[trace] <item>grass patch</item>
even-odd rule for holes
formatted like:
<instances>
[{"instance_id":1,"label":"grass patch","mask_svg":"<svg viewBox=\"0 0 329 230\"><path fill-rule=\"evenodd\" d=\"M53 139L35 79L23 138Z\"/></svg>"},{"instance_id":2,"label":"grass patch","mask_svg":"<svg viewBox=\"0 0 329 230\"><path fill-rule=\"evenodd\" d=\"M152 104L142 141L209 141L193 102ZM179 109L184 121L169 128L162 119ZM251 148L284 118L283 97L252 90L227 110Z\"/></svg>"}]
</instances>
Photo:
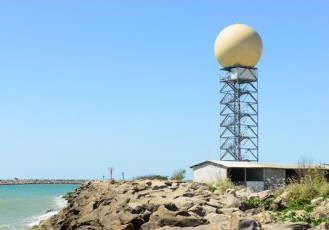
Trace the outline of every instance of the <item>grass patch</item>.
<instances>
[{"instance_id":1,"label":"grass patch","mask_svg":"<svg viewBox=\"0 0 329 230\"><path fill-rule=\"evenodd\" d=\"M272 203L273 203L274 200L275 199L271 198L264 200L258 198L254 198L252 199L248 199L244 202L251 208L256 208L260 207L264 209L265 210L269 210Z\"/></svg>"},{"instance_id":2,"label":"grass patch","mask_svg":"<svg viewBox=\"0 0 329 230\"><path fill-rule=\"evenodd\" d=\"M281 189L277 191L276 196L280 195L284 192L286 192L286 201L288 209L293 210L301 210L306 208L310 203L312 199L320 197L324 197L325 198L329 196L329 183L327 182L325 170L322 169L320 165L316 167L311 167L303 169L303 173L301 177L297 179L291 179L288 184Z\"/></svg>"},{"instance_id":3,"label":"grass patch","mask_svg":"<svg viewBox=\"0 0 329 230\"><path fill-rule=\"evenodd\" d=\"M166 176L154 174L150 175L139 176L133 179L138 180L168 180L168 177Z\"/></svg>"},{"instance_id":4,"label":"grass patch","mask_svg":"<svg viewBox=\"0 0 329 230\"><path fill-rule=\"evenodd\" d=\"M310 217L309 213L300 215L297 215L296 212L292 211L288 212L282 211L284 212L277 212L276 216L273 218L274 222L281 221L301 222L305 222L309 223L312 227L316 226L324 222L329 222L329 217L325 218L321 218L317 219L313 217Z\"/></svg>"},{"instance_id":5,"label":"grass patch","mask_svg":"<svg viewBox=\"0 0 329 230\"><path fill-rule=\"evenodd\" d=\"M233 183L230 179L221 179L219 180L218 180L214 183L208 184L208 189L213 192L217 190L218 190L222 193L226 193L224 192L228 189L238 189L236 190L243 188L240 186L238 186Z\"/></svg>"},{"instance_id":6,"label":"grass patch","mask_svg":"<svg viewBox=\"0 0 329 230\"><path fill-rule=\"evenodd\" d=\"M309 214L313 212L314 207L311 204L311 200L320 197L327 199L329 196L329 184L327 181L327 175L325 170L320 166L313 167L310 166L306 167L302 167L299 171L299 177L292 179L288 181L288 185L284 186L276 192L275 197L282 195L285 191L284 200L286 208L281 211L276 212L276 215L273 220L275 221L289 221L296 222L300 221L309 223L313 227L318 225L323 222L329 222L329 217L316 219ZM297 210L305 210L307 213L301 213L297 214Z\"/></svg>"}]
</instances>

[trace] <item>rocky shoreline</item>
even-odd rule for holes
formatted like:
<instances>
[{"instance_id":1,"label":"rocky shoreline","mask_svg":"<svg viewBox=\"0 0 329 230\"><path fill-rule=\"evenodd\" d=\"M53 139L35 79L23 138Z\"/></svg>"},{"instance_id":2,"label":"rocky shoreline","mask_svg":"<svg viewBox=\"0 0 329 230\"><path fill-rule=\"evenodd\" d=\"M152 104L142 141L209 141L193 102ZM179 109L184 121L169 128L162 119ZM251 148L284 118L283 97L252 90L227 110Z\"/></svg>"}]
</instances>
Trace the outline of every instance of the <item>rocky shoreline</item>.
<instances>
[{"instance_id":1,"label":"rocky shoreline","mask_svg":"<svg viewBox=\"0 0 329 230\"><path fill-rule=\"evenodd\" d=\"M146 180L122 181L118 182L102 181L87 182L73 192L65 196L68 202L67 206L57 214L47 220L41 222L37 229L43 230L72 229L84 230L88 229L131 230L139 229L144 230L177 230L181 229L192 230L235 230L239 229L250 230L298 230L315 229L320 230L329 229L329 223L320 223L315 227L297 217L305 215L305 211L301 210L297 213L286 214L296 216L295 222L284 218L278 218L278 213L260 208L259 203L266 204L268 200L273 200L273 193L269 190L258 193L254 193L246 189L237 190L233 189L228 189L223 193L219 191L211 192L206 184L189 182ZM314 202L314 210L309 214L315 216L329 216L329 199L324 199ZM284 200L284 196L275 199L271 204L280 205Z\"/></svg>"},{"instance_id":2,"label":"rocky shoreline","mask_svg":"<svg viewBox=\"0 0 329 230\"><path fill-rule=\"evenodd\" d=\"M82 184L86 182L87 180L66 179L15 179L13 180L0 180L0 185L14 185L31 184Z\"/></svg>"}]
</instances>

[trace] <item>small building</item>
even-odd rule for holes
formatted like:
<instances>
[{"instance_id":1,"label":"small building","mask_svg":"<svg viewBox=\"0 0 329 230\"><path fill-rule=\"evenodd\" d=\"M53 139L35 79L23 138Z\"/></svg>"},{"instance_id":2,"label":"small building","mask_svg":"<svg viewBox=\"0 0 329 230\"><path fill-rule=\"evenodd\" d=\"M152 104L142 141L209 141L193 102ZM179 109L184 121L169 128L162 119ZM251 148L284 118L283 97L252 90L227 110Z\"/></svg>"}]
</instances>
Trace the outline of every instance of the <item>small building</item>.
<instances>
[{"instance_id":1,"label":"small building","mask_svg":"<svg viewBox=\"0 0 329 230\"><path fill-rule=\"evenodd\" d=\"M270 187L276 188L281 185L285 183L290 178L297 177L299 170L302 170L301 165L295 164L262 163L256 162L234 161L206 161L190 166L193 170L193 181L198 182L206 183L210 183L215 182L220 179L224 179L228 178L236 184L251 187L256 191L261 191ZM325 170L327 174L329 171L329 165L321 165L321 170Z\"/></svg>"}]
</instances>

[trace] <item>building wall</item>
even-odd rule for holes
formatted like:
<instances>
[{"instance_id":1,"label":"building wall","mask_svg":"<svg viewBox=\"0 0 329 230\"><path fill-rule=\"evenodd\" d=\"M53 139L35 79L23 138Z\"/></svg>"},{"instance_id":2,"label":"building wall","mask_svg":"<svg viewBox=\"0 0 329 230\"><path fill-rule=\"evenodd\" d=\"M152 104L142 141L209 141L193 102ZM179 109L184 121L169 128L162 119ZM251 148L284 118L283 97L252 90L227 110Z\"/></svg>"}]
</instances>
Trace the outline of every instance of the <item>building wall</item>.
<instances>
[{"instance_id":1,"label":"building wall","mask_svg":"<svg viewBox=\"0 0 329 230\"><path fill-rule=\"evenodd\" d=\"M193 181L197 182L208 183L214 182L218 180L219 179L223 179L227 178L227 169L224 167L208 162L204 163L204 164L193 167Z\"/></svg>"},{"instance_id":2,"label":"building wall","mask_svg":"<svg viewBox=\"0 0 329 230\"><path fill-rule=\"evenodd\" d=\"M286 175L286 169L257 168L257 170L253 169L247 169L250 174L248 179L245 185L246 185L255 189L255 191L260 191L264 189L272 188L277 189L281 185L285 183ZM197 182L208 183L214 182L220 179L226 179L228 176L227 168L223 166L215 164L211 162L207 162L203 164L193 167L193 181ZM263 179L259 178L263 176Z\"/></svg>"},{"instance_id":3,"label":"building wall","mask_svg":"<svg viewBox=\"0 0 329 230\"><path fill-rule=\"evenodd\" d=\"M286 174L286 169L274 169L266 168L265 171L264 177L265 185L265 189L267 189L270 187L274 188L275 189L279 187L280 185L285 184Z\"/></svg>"},{"instance_id":4,"label":"building wall","mask_svg":"<svg viewBox=\"0 0 329 230\"><path fill-rule=\"evenodd\" d=\"M260 192L264 190L264 181L247 181L246 184L247 187L251 187L255 192Z\"/></svg>"}]
</instances>

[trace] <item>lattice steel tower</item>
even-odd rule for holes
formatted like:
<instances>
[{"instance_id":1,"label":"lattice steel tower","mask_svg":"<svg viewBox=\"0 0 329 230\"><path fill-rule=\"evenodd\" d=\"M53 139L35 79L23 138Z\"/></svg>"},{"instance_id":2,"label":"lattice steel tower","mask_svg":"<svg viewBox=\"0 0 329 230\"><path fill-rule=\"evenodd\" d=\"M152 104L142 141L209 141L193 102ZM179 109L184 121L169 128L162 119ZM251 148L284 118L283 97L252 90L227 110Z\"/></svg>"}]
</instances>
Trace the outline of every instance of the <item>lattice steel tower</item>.
<instances>
[{"instance_id":1,"label":"lattice steel tower","mask_svg":"<svg viewBox=\"0 0 329 230\"><path fill-rule=\"evenodd\" d=\"M226 67L221 70L226 71L226 75L220 79L221 88L220 89L221 98L220 103L221 108L220 113L221 119L220 126L221 130L220 135L221 142L220 146L221 154L220 159L223 160L250 161L258 161L259 157L258 156L258 82L257 69L250 67Z\"/></svg>"},{"instance_id":2,"label":"lattice steel tower","mask_svg":"<svg viewBox=\"0 0 329 230\"><path fill-rule=\"evenodd\" d=\"M221 70L226 72L225 76L220 78L220 93L221 97L220 102L220 115L221 119L220 124L220 160L247 161L259 161L258 144L258 72L256 66L261 56L263 47L261 38L257 32L252 28L244 24L237 23L223 29L216 38L214 49L216 58L223 68Z\"/></svg>"}]
</instances>

